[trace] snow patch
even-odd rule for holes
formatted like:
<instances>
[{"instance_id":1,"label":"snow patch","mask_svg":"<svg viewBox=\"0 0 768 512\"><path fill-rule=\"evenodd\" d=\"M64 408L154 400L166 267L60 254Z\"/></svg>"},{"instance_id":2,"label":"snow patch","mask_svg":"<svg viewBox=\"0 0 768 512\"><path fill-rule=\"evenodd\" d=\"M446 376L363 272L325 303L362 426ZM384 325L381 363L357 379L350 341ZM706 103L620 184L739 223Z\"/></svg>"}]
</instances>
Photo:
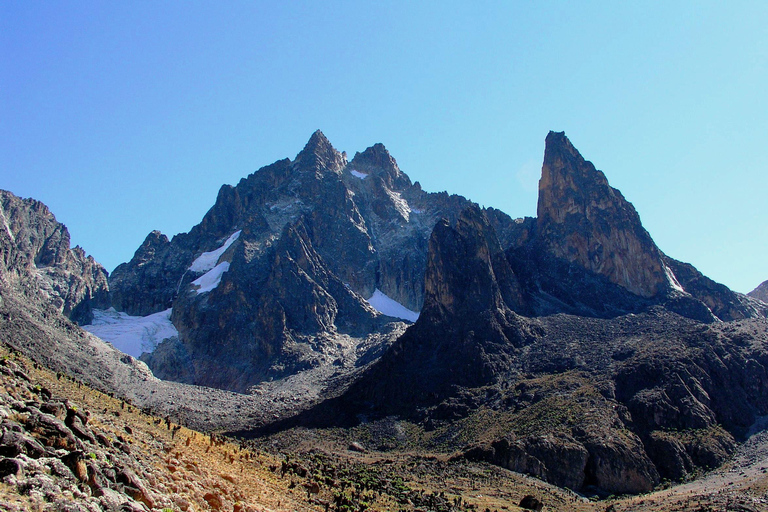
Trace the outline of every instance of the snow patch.
<instances>
[{"instance_id":1,"label":"snow patch","mask_svg":"<svg viewBox=\"0 0 768 512\"><path fill-rule=\"evenodd\" d=\"M390 198L394 205L397 210L403 218L408 222L410 218L410 214L412 211L406 200L402 198L400 193L391 191L384 186L384 189Z\"/></svg>"},{"instance_id":2,"label":"snow patch","mask_svg":"<svg viewBox=\"0 0 768 512\"><path fill-rule=\"evenodd\" d=\"M15 238L10 228L8 223L4 212L2 208L0 208L0 219L2 219L2 222L6 232L12 242L15 242Z\"/></svg>"},{"instance_id":3,"label":"snow patch","mask_svg":"<svg viewBox=\"0 0 768 512\"><path fill-rule=\"evenodd\" d=\"M230 263L225 261L217 265L205 274L192 282L193 285L197 285L198 287L195 291L197 295L209 292L216 288L220 283L223 273L229 271Z\"/></svg>"},{"instance_id":4,"label":"snow patch","mask_svg":"<svg viewBox=\"0 0 768 512\"><path fill-rule=\"evenodd\" d=\"M686 293L683 287L680 285L672 271L669 267L665 265L664 268L668 281L672 288L682 293Z\"/></svg>"},{"instance_id":5,"label":"snow patch","mask_svg":"<svg viewBox=\"0 0 768 512\"><path fill-rule=\"evenodd\" d=\"M119 312L112 308L105 310L93 309L94 318L92 324L83 326L84 329L101 339L112 344L117 349L127 354L137 358L144 352L152 352L161 341L178 335L178 331L173 325L170 320L172 309L169 309L143 317L129 315L123 312Z\"/></svg>"},{"instance_id":6,"label":"snow patch","mask_svg":"<svg viewBox=\"0 0 768 512\"><path fill-rule=\"evenodd\" d=\"M363 173L356 170L351 170L350 172L353 176L362 180L364 180L368 175L367 173Z\"/></svg>"},{"instance_id":7,"label":"snow patch","mask_svg":"<svg viewBox=\"0 0 768 512\"><path fill-rule=\"evenodd\" d=\"M207 272L214 268L217 264L220 257L239 237L242 230L238 230L227 239L221 247L213 251L202 253L192 264L188 269L194 272Z\"/></svg>"},{"instance_id":8,"label":"snow patch","mask_svg":"<svg viewBox=\"0 0 768 512\"><path fill-rule=\"evenodd\" d=\"M383 314L393 317L415 322L419 318L419 313L409 309L386 295L377 288L372 296L367 301L374 309Z\"/></svg>"}]
</instances>

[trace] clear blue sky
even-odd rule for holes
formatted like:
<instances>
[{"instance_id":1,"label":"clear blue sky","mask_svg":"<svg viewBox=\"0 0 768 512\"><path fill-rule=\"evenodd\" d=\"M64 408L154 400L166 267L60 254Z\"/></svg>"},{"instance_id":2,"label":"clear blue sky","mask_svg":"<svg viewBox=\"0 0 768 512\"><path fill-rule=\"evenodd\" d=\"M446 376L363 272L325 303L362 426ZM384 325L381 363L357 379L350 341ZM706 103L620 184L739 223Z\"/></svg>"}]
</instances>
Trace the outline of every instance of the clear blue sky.
<instances>
[{"instance_id":1,"label":"clear blue sky","mask_svg":"<svg viewBox=\"0 0 768 512\"><path fill-rule=\"evenodd\" d=\"M338 149L353 154L379 141L385 144L404 170L426 190L458 193L516 216L535 215L536 189L547 131L564 129L572 141L636 207L646 227L662 250L738 291L748 292L768 277L768 166L765 155L768 126L768 2L395 2L58 2L0 2L0 188L44 201L70 230L73 240L110 270L130 257L149 231L157 228L169 235L189 230L213 204L220 184L232 183L279 158L294 157L315 129L321 128Z\"/></svg>"}]
</instances>

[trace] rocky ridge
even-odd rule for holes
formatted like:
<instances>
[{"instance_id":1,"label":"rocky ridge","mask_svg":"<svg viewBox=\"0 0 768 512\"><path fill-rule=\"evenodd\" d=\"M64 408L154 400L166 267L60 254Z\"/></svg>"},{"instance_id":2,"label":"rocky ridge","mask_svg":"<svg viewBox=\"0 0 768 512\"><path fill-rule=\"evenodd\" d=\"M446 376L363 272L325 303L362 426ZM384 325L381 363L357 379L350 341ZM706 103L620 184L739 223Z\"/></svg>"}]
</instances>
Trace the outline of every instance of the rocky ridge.
<instances>
[{"instance_id":1,"label":"rocky ridge","mask_svg":"<svg viewBox=\"0 0 768 512\"><path fill-rule=\"evenodd\" d=\"M2 270L0 274L6 286L15 286L37 300L45 301L69 318L82 324L89 323L92 317L92 308L105 308L109 306L109 291L106 270L79 247L70 248L70 236L66 226L56 221L55 217L43 203L32 199L22 199L7 191L0 190L0 263Z\"/></svg>"}]
</instances>

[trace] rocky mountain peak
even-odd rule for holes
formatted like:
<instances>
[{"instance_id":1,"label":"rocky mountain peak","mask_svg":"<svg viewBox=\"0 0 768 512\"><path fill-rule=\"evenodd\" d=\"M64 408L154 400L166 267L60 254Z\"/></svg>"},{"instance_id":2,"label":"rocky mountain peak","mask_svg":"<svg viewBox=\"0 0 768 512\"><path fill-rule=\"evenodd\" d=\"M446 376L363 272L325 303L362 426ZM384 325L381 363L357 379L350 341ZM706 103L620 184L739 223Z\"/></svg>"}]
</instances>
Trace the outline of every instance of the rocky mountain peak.
<instances>
[{"instance_id":1,"label":"rocky mountain peak","mask_svg":"<svg viewBox=\"0 0 768 512\"><path fill-rule=\"evenodd\" d=\"M70 234L65 225L57 221L46 205L33 199L22 199L7 191L0 191L0 252L0 274L12 275L14 280L28 283L24 288L37 295L35 299L49 304L73 321L87 323L92 317L92 307L109 307L109 297L106 270L79 247L70 248Z\"/></svg>"},{"instance_id":2,"label":"rocky mountain peak","mask_svg":"<svg viewBox=\"0 0 768 512\"><path fill-rule=\"evenodd\" d=\"M768 279L762 283L756 288L752 291L746 294L751 297L762 301L768 304Z\"/></svg>"},{"instance_id":3,"label":"rocky mountain peak","mask_svg":"<svg viewBox=\"0 0 768 512\"><path fill-rule=\"evenodd\" d=\"M563 132L550 132L546 139L546 147L539 188L537 229L540 240L553 256L578 264L641 297L652 297L669 289L671 279L662 261L661 254L648 233L642 226L639 216L631 203L626 200L620 192L609 185L605 175L582 157Z\"/></svg>"},{"instance_id":4,"label":"rocky mountain peak","mask_svg":"<svg viewBox=\"0 0 768 512\"><path fill-rule=\"evenodd\" d=\"M297 156L293 164L307 170L313 170L321 175L323 170L331 171L338 174L346 164L346 159L343 154L336 150L327 138L320 130L316 130L312 135L302 151Z\"/></svg>"},{"instance_id":5,"label":"rocky mountain peak","mask_svg":"<svg viewBox=\"0 0 768 512\"><path fill-rule=\"evenodd\" d=\"M137 250L134 257L138 257L142 261L149 261L155 256L158 250L166 246L169 242L167 236L157 230L154 230L148 234L141 246Z\"/></svg>"},{"instance_id":6,"label":"rocky mountain peak","mask_svg":"<svg viewBox=\"0 0 768 512\"><path fill-rule=\"evenodd\" d=\"M410 180L405 174L400 171L397 163L383 144L378 142L361 153L357 152L349 165L352 169L366 173L372 173L382 177L386 186L391 189L401 189L411 185Z\"/></svg>"}]
</instances>

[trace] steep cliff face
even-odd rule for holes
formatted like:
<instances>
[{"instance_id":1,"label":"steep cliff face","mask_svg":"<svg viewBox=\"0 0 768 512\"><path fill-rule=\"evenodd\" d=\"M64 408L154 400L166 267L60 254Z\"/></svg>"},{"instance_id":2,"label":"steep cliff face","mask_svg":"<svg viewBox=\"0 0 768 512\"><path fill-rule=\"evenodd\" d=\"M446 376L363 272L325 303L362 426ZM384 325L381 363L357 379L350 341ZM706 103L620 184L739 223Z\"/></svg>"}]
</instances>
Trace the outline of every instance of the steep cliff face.
<instances>
[{"instance_id":1,"label":"steep cliff face","mask_svg":"<svg viewBox=\"0 0 768 512\"><path fill-rule=\"evenodd\" d=\"M642 225L638 213L619 191L610 187L604 174L583 158L563 133L550 132L547 138L541 179L539 183L538 217L504 224L508 258L522 285L525 299L535 315L563 312L587 316L610 317L628 313L637 313L659 305L669 310L702 322L726 321L765 316L768 310L755 301L705 277L692 266L668 257L658 248Z\"/></svg>"},{"instance_id":2,"label":"steep cliff face","mask_svg":"<svg viewBox=\"0 0 768 512\"><path fill-rule=\"evenodd\" d=\"M558 258L573 262L594 273L606 277L608 281L623 287L636 295L647 298L663 293L670 287L670 279L665 271L660 252L641 223L637 212L618 190L610 187L604 174L583 158L563 133L550 132L547 137L542 176L539 183L539 197L537 211L537 226L539 241L549 253Z\"/></svg>"},{"instance_id":3,"label":"steep cliff face","mask_svg":"<svg viewBox=\"0 0 768 512\"><path fill-rule=\"evenodd\" d=\"M383 323L373 309L331 272L323 259L314 248L304 223L300 220L285 227L281 237L273 245L254 251L254 239L248 234L241 234L217 260L227 269L218 276L218 283L196 280L185 286L175 301L172 322L179 327L180 339L170 340L158 348L158 353L142 357L159 377L182 379L186 382L243 392L263 380L283 377L339 357L335 335L340 333L355 336L366 335Z\"/></svg>"},{"instance_id":4,"label":"steep cliff face","mask_svg":"<svg viewBox=\"0 0 768 512\"><path fill-rule=\"evenodd\" d=\"M92 317L91 309L109 307L107 271L79 247L70 248L70 236L66 226L56 221L55 217L43 203L30 199L22 199L7 191L0 191L0 261L3 279L14 283L38 299L48 303L72 320L81 323L88 323Z\"/></svg>"},{"instance_id":5,"label":"steep cliff face","mask_svg":"<svg viewBox=\"0 0 768 512\"><path fill-rule=\"evenodd\" d=\"M189 250L172 250L170 242L166 236L158 231L152 231L137 250L130 262L119 265L110 277L112 303L115 308L131 315L144 316L170 308L180 285L178 271L189 259L191 255Z\"/></svg>"}]
</instances>

